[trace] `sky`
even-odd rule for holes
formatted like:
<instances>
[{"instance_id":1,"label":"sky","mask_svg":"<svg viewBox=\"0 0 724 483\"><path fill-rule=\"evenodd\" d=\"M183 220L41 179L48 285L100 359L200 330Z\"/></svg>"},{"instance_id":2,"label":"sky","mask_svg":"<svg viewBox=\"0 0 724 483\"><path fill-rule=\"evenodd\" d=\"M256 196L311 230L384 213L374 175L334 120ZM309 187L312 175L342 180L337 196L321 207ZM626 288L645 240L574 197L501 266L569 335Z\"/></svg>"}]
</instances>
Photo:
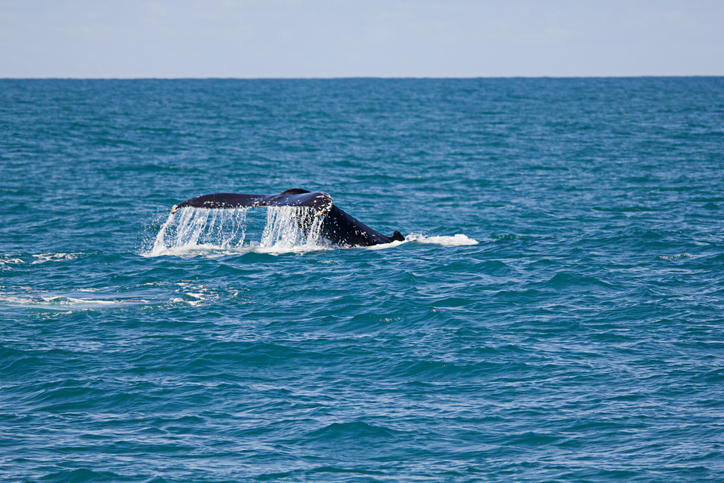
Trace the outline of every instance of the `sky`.
<instances>
[{"instance_id":1,"label":"sky","mask_svg":"<svg viewBox=\"0 0 724 483\"><path fill-rule=\"evenodd\" d=\"M0 0L0 78L324 78L349 77L513 77L724 75L724 1L720 0L378 0L114 0Z\"/></svg>"}]
</instances>

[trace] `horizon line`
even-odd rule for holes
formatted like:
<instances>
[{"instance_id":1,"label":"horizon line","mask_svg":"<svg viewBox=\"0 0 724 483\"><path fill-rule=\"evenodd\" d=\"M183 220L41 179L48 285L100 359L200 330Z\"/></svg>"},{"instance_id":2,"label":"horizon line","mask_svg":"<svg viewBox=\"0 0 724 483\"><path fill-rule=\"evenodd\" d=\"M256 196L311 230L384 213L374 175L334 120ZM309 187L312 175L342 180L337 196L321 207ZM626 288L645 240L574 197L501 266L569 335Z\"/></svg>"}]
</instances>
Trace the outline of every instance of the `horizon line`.
<instances>
[{"instance_id":1,"label":"horizon line","mask_svg":"<svg viewBox=\"0 0 724 483\"><path fill-rule=\"evenodd\" d=\"M160 76L138 77L51 77L0 77L0 80L353 80L357 79L380 80L464 80L487 79L624 79L647 78L713 78L724 77L724 74L689 74L685 75L675 74L654 75L649 74L641 75L548 75L530 76L522 75L500 76L462 76L458 77L450 76L341 76L319 77L223 77L219 76L195 77L164 77Z\"/></svg>"}]
</instances>

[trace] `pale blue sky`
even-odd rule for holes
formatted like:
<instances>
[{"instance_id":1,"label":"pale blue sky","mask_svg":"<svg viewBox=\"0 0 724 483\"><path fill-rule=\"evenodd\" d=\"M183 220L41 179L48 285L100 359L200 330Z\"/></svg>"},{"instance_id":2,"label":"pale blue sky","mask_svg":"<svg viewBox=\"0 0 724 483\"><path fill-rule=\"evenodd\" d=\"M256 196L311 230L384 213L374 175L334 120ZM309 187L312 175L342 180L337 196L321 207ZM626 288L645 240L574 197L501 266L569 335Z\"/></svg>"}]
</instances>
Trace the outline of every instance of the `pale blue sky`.
<instances>
[{"instance_id":1,"label":"pale blue sky","mask_svg":"<svg viewBox=\"0 0 724 483\"><path fill-rule=\"evenodd\" d=\"M432 77L704 75L724 75L724 1L636 0L499 0L407 0L209 0L205 1L169 0L145 1L127 0L0 0L0 77L55 77L112 78L160 77Z\"/></svg>"}]
</instances>

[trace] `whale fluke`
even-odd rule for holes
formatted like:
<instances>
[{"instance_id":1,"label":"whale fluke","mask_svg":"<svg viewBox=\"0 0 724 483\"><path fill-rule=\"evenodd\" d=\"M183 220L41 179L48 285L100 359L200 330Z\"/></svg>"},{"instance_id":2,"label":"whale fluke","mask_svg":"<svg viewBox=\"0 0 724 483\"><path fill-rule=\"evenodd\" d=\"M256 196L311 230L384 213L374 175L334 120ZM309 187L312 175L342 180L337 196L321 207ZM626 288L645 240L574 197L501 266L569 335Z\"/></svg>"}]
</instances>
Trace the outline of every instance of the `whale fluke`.
<instances>
[{"instance_id":1,"label":"whale fluke","mask_svg":"<svg viewBox=\"0 0 724 483\"><path fill-rule=\"evenodd\" d=\"M313 208L317 214L322 214L327 212L331 209L333 201L329 194L322 192L311 192L301 189L290 189L279 194L267 195L224 193L218 193L199 196L187 200L173 207L171 212L175 213L179 208L190 207L216 209L226 209L265 206L301 206Z\"/></svg>"},{"instance_id":2,"label":"whale fluke","mask_svg":"<svg viewBox=\"0 0 724 483\"><path fill-rule=\"evenodd\" d=\"M404 236L398 231L394 231L392 236L386 236L367 226L334 205L332 197L328 194L323 192L312 192L302 189L291 189L278 194L266 195L252 194L218 193L199 196L187 200L172 207L171 214L182 208L189 207L216 209L249 208L263 206L282 206L305 207L313 209L315 216L326 215L322 221L321 234L333 243L342 246L368 246L396 241L404 241Z\"/></svg>"}]
</instances>

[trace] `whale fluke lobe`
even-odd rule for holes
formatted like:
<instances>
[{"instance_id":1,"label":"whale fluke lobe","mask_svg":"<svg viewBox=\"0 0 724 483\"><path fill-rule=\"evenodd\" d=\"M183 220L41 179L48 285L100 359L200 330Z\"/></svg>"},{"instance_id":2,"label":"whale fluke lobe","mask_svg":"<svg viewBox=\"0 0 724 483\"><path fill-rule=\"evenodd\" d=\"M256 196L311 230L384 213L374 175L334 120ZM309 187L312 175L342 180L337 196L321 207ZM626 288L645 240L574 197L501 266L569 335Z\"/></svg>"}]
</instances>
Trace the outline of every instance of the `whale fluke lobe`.
<instances>
[{"instance_id":1,"label":"whale fluke lobe","mask_svg":"<svg viewBox=\"0 0 724 483\"><path fill-rule=\"evenodd\" d=\"M187 200L173 207L172 213L181 208L190 207L216 209L248 208L262 206L300 206L313 208L318 213L323 213L331 209L333 199L325 192L311 192L301 189L291 189L279 194L269 195L225 193L218 193L199 196Z\"/></svg>"},{"instance_id":2,"label":"whale fluke lobe","mask_svg":"<svg viewBox=\"0 0 724 483\"><path fill-rule=\"evenodd\" d=\"M189 207L215 209L249 208L263 206L286 206L311 208L316 216L324 216L321 227L321 234L333 243L342 246L368 246L406 240L399 231L394 231L393 235L388 237L367 226L334 205L332 197L328 194L323 192L312 192L302 189L290 189L278 194L267 195L253 194L219 193L204 195L192 198L172 207L171 214L182 208Z\"/></svg>"}]
</instances>

